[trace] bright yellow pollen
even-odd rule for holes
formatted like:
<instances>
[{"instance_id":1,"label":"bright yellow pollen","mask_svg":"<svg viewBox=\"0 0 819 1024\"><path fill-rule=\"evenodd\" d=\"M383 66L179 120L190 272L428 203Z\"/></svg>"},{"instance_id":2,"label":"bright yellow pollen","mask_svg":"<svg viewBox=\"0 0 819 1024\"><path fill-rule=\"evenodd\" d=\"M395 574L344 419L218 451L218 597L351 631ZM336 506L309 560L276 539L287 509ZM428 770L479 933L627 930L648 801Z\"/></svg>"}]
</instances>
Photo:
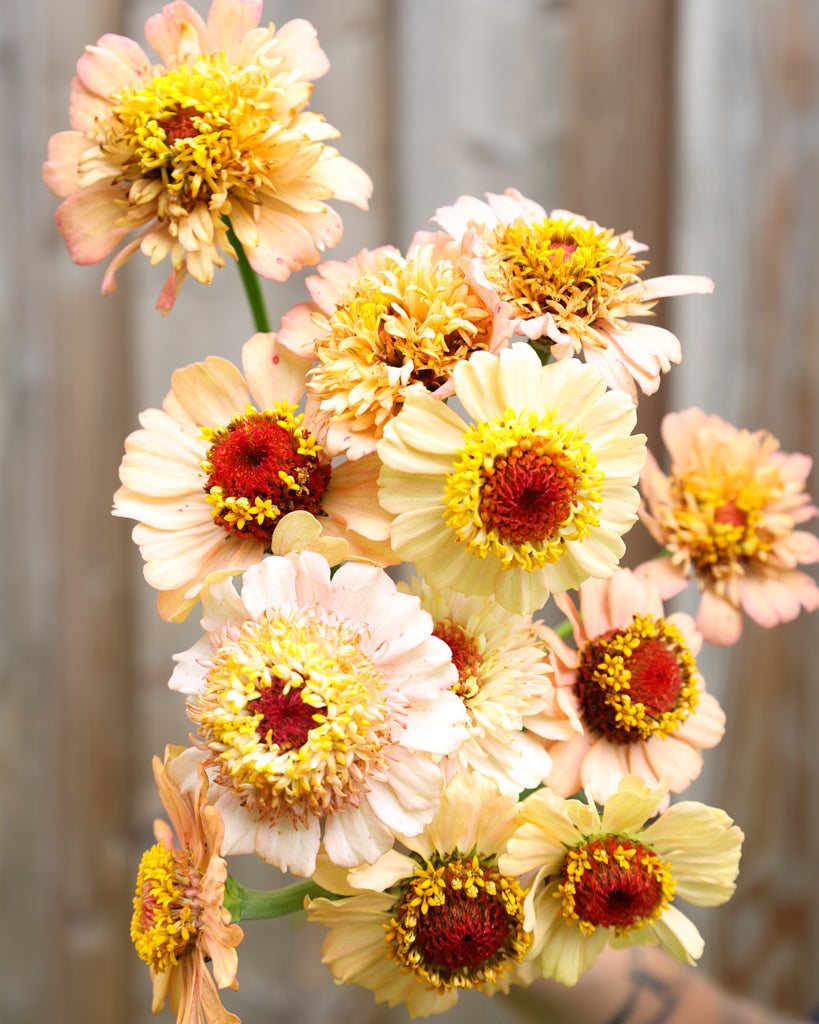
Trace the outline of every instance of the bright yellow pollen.
<instances>
[{"instance_id":1,"label":"bright yellow pollen","mask_svg":"<svg viewBox=\"0 0 819 1024\"><path fill-rule=\"evenodd\" d=\"M156 182L153 188L140 187L139 201L151 200L163 189L158 213L160 217L181 213L198 199L206 200L212 208L224 206L228 193L250 199L260 188L273 186L269 178L271 146L280 130L276 91L272 88L265 73L257 66L242 68L231 65L224 54L198 56L196 63L184 64L150 80L142 89L123 90L115 100L109 145L130 147L133 155L122 165L127 178L136 175Z\"/></svg>"},{"instance_id":2,"label":"bright yellow pollen","mask_svg":"<svg viewBox=\"0 0 819 1024\"><path fill-rule=\"evenodd\" d=\"M532 942L532 935L523 929L524 901L529 889L522 889L516 879L500 874L492 864L474 855L419 866L412 877L402 882L402 893L395 906L393 919L384 926L388 948L387 957L412 972L423 982L439 990L451 988L482 990L483 986L499 981L513 962L521 962ZM462 893L470 900L494 901L501 907L506 918L509 932L495 952L482 962L469 966L452 967L428 962L419 944L419 920L437 908L444 908L453 893Z\"/></svg>"},{"instance_id":3,"label":"bright yellow pollen","mask_svg":"<svg viewBox=\"0 0 819 1024\"><path fill-rule=\"evenodd\" d=\"M144 853L139 867L130 933L139 957L160 973L189 953L196 939L196 912L195 901L198 873L185 862L184 854L173 852L160 842Z\"/></svg>"},{"instance_id":4,"label":"bright yellow pollen","mask_svg":"<svg viewBox=\"0 0 819 1024\"><path fill-rule=\"evenodd\" d=\"M329 318L320 317L315 322L323 330L316 343L317 366L310 372L309 391L321 404L322 410L351 423L352 429L363 430L378 426L399 410L402 400L398 389L418 381L432 391L448 381L455 365L476 350L488 348L489 313L469 287L462 272L449 260L436 258L429 245L414 252L408 260L395 253L380 254L376 268L363 272L351 285Z\"/></svg>"},{"instance_id":5,"label":"bright yellow pollen","mask_svg":"<svg viewBox=\"0 0 819 1024\"><path fill-rule=\"evenodd\" d=\"M658 919L673 900L676 884L668 865L664 863L651 851L639 844L639 849L627 848L620 844L610 851L592 842L567 851L563 869L563 880L552 895L561 901L561 914L567 922L576 922L583 935L592 935L597 926L589 920L580 919L577 909L578 886L586 873L594 874L596 865L607 865L611 863L626 872L637 871L646 879L655 879L659 884L660 894L653 906L631 923L614 927L615 934L620 938L633 930L641 930L645 925Z\"/></svg>"},{"instance_id":6,"label":"bright yellow pollen","mask_svg":"<svg viewBox=\"0 0 819 1024\"><path fill-rule=\"evenodd\" d=\"M772 467L743 467L737 467L733 473L718 474L691 473L671 480L672 506L661 511L659 520L669 536L668 543L672 550L684 552L697 574L711 578L718 584L744 572L743 566L752 559L764 561L772 548L772 543L779 534L771 520L766 520L764 510L784 492L777 471Z\"/></svg>"},{"instance_id":7,"label":"bright yellow pollen","mask_svg":"<svg viewBox=\"0 0 819 1024\"><path fill-rule=\"evenodd\" d=\"M594 694L594 703L603 705L607 718L618 732L645 740L654 735L667 735L677 730L693 712L699 702L697 669L696 662L679 630L665 619L654 620L652 616L634 616L629 626L592 645L591 663L587 667L589 678L586 685L599 688ZM674 705L670 710L651 711L630 692L635 655L646 642L657 641L674 657L681 681ZM596 716L589 708L592 725Z\"/></svg>"},{"instance_id":8,"label":"bright yellow pollen","mask_svg":"<svg viewBox=\"0 0 819 1024\"><path fill-rule=\"evenodd\" d=\"M470 426L452 471L447 477L444 493L446 523L470 552L482 559L490 555L499 559L504 569L521 567L528 571L535 571L559 560L565 551L567 542L582 540L599 524L604 474L596 468L597 459L583 432L556 421L553 413L547 411L542 417L533 410L515 411L509 408L502 416ZM505 538L493 524L486 521L481 511L486 491L491 488L498 463L531 451L536 452L539 462L547 466L554 465L560 474L569 477L574 496L567 516L543 538L514 543Z\"/></svg>"},{"instance_id":9,"label":"bright yellow pollen","mask_svg":"<svg viewBox=\"0 0 819 1024\"><path fill-rule=\"evenodd\" d=\"M485 274L502 299L518 307L519 315L531 319L548 313L554 317L559 330L589 339L589 328L596 324L623 327L625 322L617 318L624 313L619 307L634 303L635 296L622 294L624 288L638 281L646 262L632 258L625 237L614 237L613 231L581 226L572 220L547 219L537 225L520 219L512 223L499 225L488 245L485 257ZM600 344L605 346L605 339L592 332Z\"/></svg>"},{"instance_id":10,"label":"bright yellow pollen","mask_svg":"<svg viewBox=\"0 0 819 1024\"><path fill-rule=\"evenodd\" d=\"M361 650L362 635L343 623L324 621L317 607L293 615L269 613L259 620L245 622L235 637L225 638L214 654L203 691L188 710L191 718L199 724L198 734L212 750L220 784L232 787L244 804L272 822L284 817L305 820L310 815L320 816L349 804L367 784L367 779L384 768L396 720L384 699L382 678L369 656ZM271 735L258 735L263 716L247 707L275 682L285 694L296 688L304 704L317 708L306 741L299 747L280 747Z\"/></svg>"}]
</instances>

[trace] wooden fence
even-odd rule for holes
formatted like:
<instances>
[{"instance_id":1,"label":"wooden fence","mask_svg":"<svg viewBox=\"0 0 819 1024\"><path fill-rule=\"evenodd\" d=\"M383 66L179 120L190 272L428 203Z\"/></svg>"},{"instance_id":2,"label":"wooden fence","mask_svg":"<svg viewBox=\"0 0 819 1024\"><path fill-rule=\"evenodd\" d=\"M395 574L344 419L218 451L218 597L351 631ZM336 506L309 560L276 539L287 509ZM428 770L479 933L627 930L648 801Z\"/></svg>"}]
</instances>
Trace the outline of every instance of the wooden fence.
<instances>
[{"instance_id":1,"label":"wooden fence","mask_svg":"<svg viewBox=\"0 0 819 1024\"><path fill-rule=\"evenodd\" d=\"M265 17L279 24L298 14L313 21L333 66L311 105L342 131L341 150L370 171L377 189L369 215L346 211L342 256L389 241L402 246L440 204L513 185L548 207L566 206L651 244L652 271L709 274L718 284L715 296L670 300L664 318L683 338L684 359L654 399L641 403L641 420L656 448L662 411L697 404L746 427L769 427L788 449L819 453L819 6L810 0L266 0ZM108 515L123 443L141 407L160 404L174 368L216 352L233 359L252 330L233 268L221 272L210 290L191 283L167 320L152 310L163 268L128 267L116 297L100 298L101 269L73 267L52 222L56 203L39 181L48 135L67 127L68 85L83 46L109 31L142 39L143 20L159 7L142 0L7 0L0 22L3 244L0 248L0 457L7 523L0 537L0 739L1 1019L21 1024L148 1021L150 986L127 937L134 872L158 809L149 756L188 734L180 700L166 691L171 652L188 647L196 629L159 623L125 523ZM815 736L819 715L815 617L769 632L749 627L736 650L710 652L703 671L730 715L725 743L709 756L696 795L726 808L747 834L738 892L731 904L701 916L707 942L706 968L733 988L785 1009L805 1012L819 1004L818 765ZM334 987L319 959L321 928L280 922L249 925L240 958L241 991L229 1004L246 1024L279 1021L312 1024L344 1012L364 1021L406 1020L404 1012L375 1008L368 993ZM498 1021L505 1012L498 1000L465 999L460 1019ZM267 288L276 316L306 296L301 282Z\"/></svg>"}]
</instances>

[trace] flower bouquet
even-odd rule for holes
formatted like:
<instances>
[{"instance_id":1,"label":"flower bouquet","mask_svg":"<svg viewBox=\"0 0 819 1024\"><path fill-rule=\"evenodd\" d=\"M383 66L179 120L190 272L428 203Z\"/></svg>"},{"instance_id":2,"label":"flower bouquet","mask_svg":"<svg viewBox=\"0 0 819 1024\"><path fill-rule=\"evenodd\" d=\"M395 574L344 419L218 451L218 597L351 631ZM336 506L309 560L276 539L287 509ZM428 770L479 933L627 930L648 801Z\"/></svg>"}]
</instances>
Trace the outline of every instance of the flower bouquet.
<instances>
[{"instance_id":1,"label":"flower bouquet","mask_svg":"<svg viewBox=\"0 0 819 1024\"><path fill-rule=\"evenodd\" d=\"M261 27L261 0L214 0L206 17L177 0L147 22L144 34L158 61L131 39L107 34L81 56L71 94L70 130L52 137L43 178L61 202L55 219L75 263L109 262L101 290L112 293L117 269L137 251L170 266L156 306L168 315L188 275L206 285L229 258L240 268L257 331L242 347L240 368L217 354L176 371L161 407L146 410L126 442L113 514L130 519L163 620L201 619L202 636L176 658L169 686L184 696L192 728L189 747L169 746L153 768L166 817L139 866L130 936L152 975L155 1013L168 1001L180 1022L232 1022L219 992L236 986L242 921L300 912L327 929L322 956L334 976L418 1017L443 1012L469 987L491 994L547 977L572 986L605 947L657 942L683 963L699 959L703 938L678 905L718 906L734 892L742 834L721 809L679 799L723 734L725 716L696 667L701 645L737 643L745 615L768 628L819 606L819 587L798 566L819 561L819 540L798 527L817 513L805 489L810 459L783 453L768 432L742 430L695 408L667 415L661 433L671 462L665 472L635 430L637 403L683 355L677 337L650 322L658 299L713 290L705 276L644 277L646 246L569 210L546 210L513 188L439 208L403 252L387 245L342 262L323 255L341 239L342 218L328 200L366 207L372 186L366 173L326 143L338 133L307 106L313 82L329 65L308 22ZM270 330L260 279L280 281L307 265L309 296ZM255 856L296 881L268 892L247 889L227 872L230 857ZM626 534L640 517L660 547L659 556L631 570L623 567ZM663 605L690 585L702 594L696 618Z\"/></svg>"}]
</instances>

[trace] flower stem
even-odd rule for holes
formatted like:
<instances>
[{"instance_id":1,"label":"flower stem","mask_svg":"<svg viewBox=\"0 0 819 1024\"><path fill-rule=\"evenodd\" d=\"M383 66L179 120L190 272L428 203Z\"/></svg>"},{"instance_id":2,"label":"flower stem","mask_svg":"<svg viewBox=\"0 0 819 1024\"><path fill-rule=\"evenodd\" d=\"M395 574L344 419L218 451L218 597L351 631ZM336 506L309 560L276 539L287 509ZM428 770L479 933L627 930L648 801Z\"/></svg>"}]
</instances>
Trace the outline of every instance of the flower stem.
<instances>
[{"instance_id":1,"label":"flower stem","mask_svg":"<svg viewBox=\"0 0 819 1024\"><path fill-rule=\"evenodd\" d=\"M240 273L250 307L255 326L258 332L270 333L271 328L258 276L250 265L243 247L230 224L229 220L225 218L227 225L227 233L229 242L236 252Z\"/></svg>"},{"instance_id":2,"label":"flower stem","mask_svg":"<svg viewBox=\"0 0 819 1024\"><path fill-rule=\"evenodd\" d=\"M264 919L285 916L303 909L305 897L315 898L322 897L333 899L341 898L336 894L330 893L311 880L306 880L281 889L265 891L246 888L231 876L227 876L225 887L224 905L230 912L234 923L244 920Z\"/></svg>"},{"instance_id":3,"label":"flower stem","mask_svg":"<svg viewBox=\"0 0 819 1024\"><path fill-rule=\"evenodd\" d=\"M565 639L572 635L573 627L569 619L566 619L553 629L554 633L560 638Z\"/></svg>"}]
</instances>

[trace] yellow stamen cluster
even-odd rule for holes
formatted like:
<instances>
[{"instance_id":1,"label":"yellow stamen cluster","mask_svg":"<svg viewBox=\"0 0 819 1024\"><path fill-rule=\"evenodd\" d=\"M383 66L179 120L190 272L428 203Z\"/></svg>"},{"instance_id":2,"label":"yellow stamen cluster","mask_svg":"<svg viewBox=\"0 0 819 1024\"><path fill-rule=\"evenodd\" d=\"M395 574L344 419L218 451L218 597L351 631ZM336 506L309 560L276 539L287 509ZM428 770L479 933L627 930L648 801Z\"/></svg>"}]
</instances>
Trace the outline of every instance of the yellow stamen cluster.
<instances>
[{"instance_id":1,"label":"yellow stamen cluster","mask_svg":"<svg viewBox=\"0 0 819 1024\"><path fill-rule=\"evenodd\" d=\"M130 935L140 958L159 972L165 971L188 953L195 944L197 929L196 918L197 912L196 899L199 875L190 865L184 852L169 850L163 843L158 843L145 852L139 866Z\"/></svg>"},{"instance_id":2,"label":"yellow stamen cluster","mask_svg":"<svg viewBox=\"0 0 819 1024\"><path fill-rule=\"evenodd\" d=\"M283 401L274 403L272 408L259 412L248 403L243 414L235 415L229 424L213 428L203 427L200 437L210 444L206 458L199 463L203 471L210 476L216 470L211 460L215 449L235 431L246 429L248 425L261 422L274 424L289 434L292 439L292 454L309 458L312 464L304 467L293 467L293 473L279 469L276 476L291 493L299 494L307 483L322 450L314 435L308 433L303 426L303 416L295 405ZM273 524L282 514L282 510L272 499L259 496L233 495L227 494L219 485L208 488L205 499L213 507L212 518L241 531L250 521L262 526L267 519Z\"/></svg>"},{"instance_id":3,"label":"yellow stamen cluster","mask_svg":"<svg viewBox=\"0 0 819 1024\"><path fill-rule=\"evenodd\" d=\"M646 910L629 923L614 926L615 935L622 936L633 930L640 930L648 923L656 921L673 900L676 883L668 867L651 850L628 839L618 843L619 837L610 837L608 842L598 839L567 851L563 869L563 880L552 895L562 902L561 913L567 922L575 921L583 934L591 935L597 926L608 926L581 918L577 911L579 890L585 883L597 888L595 876L609 866L626 873L633 872L641 876L638 886L654 881L658 894L657 899ZM599 896L604 899L608 895L605 879L599 886Z\"/></svg>"},{"instance_id":4,"label":"yellow stamen cluster","mask_svg":"<svg viewBox=\"0 0 819 1024\"><path fill-rule=\"evenodd\" d=\"M635 294L625 294L622 290L638 281L646 262L634 259L623 236L614 237L613 231L581 226L572 220L548 219L540 223L529 223L521 219L512 223L500 225L489 242L484 259L485 273L502 298L516 306L525 320L551 313L560 330L576 338L595 341L604 348L606 339L593 330L594 325L623 327L626 323L619 318L635 304ZM643 303L643 311L651 307Z\"/></svg>"},{"instance_id":5,"label":"yellow stamen cluster","mask_svg":"<svg viewBox=\"0 0 819 1024\"><path fill-rule=\"evenodd\" d=\"M597 457L581 431L555 421L554 414L548 411L541 417L533 410L515 411L509 408L502 416L470 426L452 471L447 477L444 492L446 525L456 532L457 539L480 559L492 555L500 560L504 568L521 567L531 572L559 560L564 553L567 541L581 540L589 535L591 528L599 526L604 476L597 468ZM553 473L567 485L573 496L565 518L551 524L545 536L519 541L510 541L485 515L485 497L501 464L505 466L529 453L534 453L536 467Z\"/></svg>"},{"instance_id":6,"label":"yellow stamen cluster","mask_svg":"<svg viewBox=\"0 0 819 1024\"><path fill-rule=\"evenodd\" d=\"M356 801L356 794L366 787L368 778L384 769L396 717L384 699L382 678L369 656L361 650L362 636L347 625L321 618L318 607L291 614L268 613L261 620L245 622L237 632L225 637L213 656L203 690L189 708L189 715L199 726L198 734L212 750L220 784L232 787L244 804L272 822L286 816L293 820L322 815ZM271 732L259 735L263 716L250 707L271 685L281 686L283 695L297 689L303 704L316 708L306 740L298 747L280 746Z\"/></svg>"},{"instance_id":7,"label":"yellow stamen cluster","mask_svg":"<svg viewBox=\"0 0 819 1024\"><path fill-rule=\"evenodd\" d=\"M115 99L104 149L121 151L124 178L137 182L128 196L131 204L159 200L159 217L183 217L199 199L211 208L227 210L228 195L250 199L262 188L273 190L272 171L287 153L287 128L293 112L283 107L282 90L274 87L265 71L256 64L243 68L231 64L223 54L201 55L193 63L183 64L151 79L142 89L122 90Z\"/></svg>"},{"instance_id":8,"label":"yellow stamen cluster","mask_svg":"<svg viewBox=\"0 0 819 1024\"><path fill-rule=\"evenodd\" d=\"M774 541L792 528L792 520L783 521L764 515L766 507L783 496L783 487L775 466L737 466L732 473L690 473L671 479L672 506L661 509L659 520L668 537L668 546L689 560L697 574L713 581L719 588L734 576L743 574L745 565L751 560L766 560Z\"/></svg>"},{"instance_id":9,"label":"yellow stamen cluster","mask_svg":"<svg viewBox=\"0 0 819 1024\"><path fill-rule=\"evenodd\" d=\"M498 981L513 962L520 962L531 945L532 935L523 929L524 903L528 890L522 889L517 881L498 872L493 865L474 855L470 858L456 858L419 866L412 877L402 884L402 893L390 923L384 926L389 947L388 957L414 972L419 979L439 990L449 988L478 989ZM441 944L447 945L447 903L460 896L476 901L473 924L464 929L465 935L454 934L465 923L456 918L453 922L452 943L457 951L458 941L476 935L493 914L486 908L491 907L503 922L502 935L493 936L496 949L481 962L458 965L432 962L421 947L419 932L427 915L438 915Z\"/></svg>"},{"instance_id":10,"label":"yellow stamen cluster","mask_svg":"<svg viewBox=\"0 0 819 1024\"><path fill-rule=\"evenodd\" d=\"M645 740L654 735L666 735L675 731L693 712L699 701L696 662L679 630L665 619L654 620L652 616L633 616L632 622L625 630L618 630L589 645L581 661L581 671L589 674L585 686L598 688L593 690L595 703L600 702L607 712L606 718L618 732ZM637 654L648 642L657 642L674 659L679 688L671 708L664 710L651 710L632 694L632 670L635 666Z\"/></svg>"},{"instance_id":11,"label":"yellow stamen cluster","mask_svg":"<svg viewBox=\"0 0 819 1024\"><path fill-rule=\"evenodd\" d=\"M363 272L352 284L329 317L316 317L316 324L322 329L316 343L317 366L310 372L309 391L320 403L323 411L350 422L353 430L371 430L396 413L402 402L400 389L417 381L433 391L448 381L456 364L477 350L488 348L489 312L467 283L462 271L450 260L436 257L431 245L415 250L407 260L396 253L379 253L375 268Z\"/></svg>"}]
</instances>

